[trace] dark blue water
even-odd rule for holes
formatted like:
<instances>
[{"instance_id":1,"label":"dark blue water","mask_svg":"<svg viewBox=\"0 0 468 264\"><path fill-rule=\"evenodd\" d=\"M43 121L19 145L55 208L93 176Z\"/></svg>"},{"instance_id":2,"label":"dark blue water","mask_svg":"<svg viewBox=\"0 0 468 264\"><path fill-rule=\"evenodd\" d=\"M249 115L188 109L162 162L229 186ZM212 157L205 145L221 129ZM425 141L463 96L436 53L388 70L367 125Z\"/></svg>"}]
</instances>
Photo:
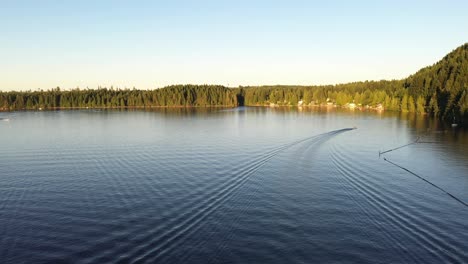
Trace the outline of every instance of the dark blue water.
<instances>
[{"instance_id":1,"label":"dark blue water","mask_svg":"<svg viewBox=\"0 0 468 264\"><path fill-rule=\"evenodd\" d=\"M0 113L0 117L10 119L0 122L0 263L320 263L468 263L468 208L445 193L404 170L384 161L383 157L426 179L468 204L468 131L443 126L428 118L385 113L306 111L260 108L235 109L184 109L149 111L73 111ZM379 152L412 142L419 137L419 142L386 154L379 158Z\"/></svg>"}]
</instances>

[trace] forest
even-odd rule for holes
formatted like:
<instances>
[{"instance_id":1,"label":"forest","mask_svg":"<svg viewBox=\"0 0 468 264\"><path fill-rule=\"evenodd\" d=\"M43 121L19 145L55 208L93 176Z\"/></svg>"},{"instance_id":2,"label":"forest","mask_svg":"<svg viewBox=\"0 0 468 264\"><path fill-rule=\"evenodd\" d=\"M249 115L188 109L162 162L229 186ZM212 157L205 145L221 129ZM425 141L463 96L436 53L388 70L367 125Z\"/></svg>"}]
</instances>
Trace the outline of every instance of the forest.
<instances>
[{"instance_id":1,"label":"forest","mask_svg":"<svg viewBox=\"0 0 468 264\"><path fill-rule=\"evenodd\" d=\"M62 90L58 87L47 91L38 91L4 92L0 93L0 109L7 110L34 109L94 108L157 107L183 107L198 106L202 107L211 106L224 106L233 107L238 105L236 91L222 86L210 85L173 85L161 89L149 90L101 88L95 89L82 89Z\"/></svg>"},{"instance_id":2,"label":"forest","mask_svg":"<svg viewBox=\"0 0 468 264\"><path fill-rule=\"evenodd\" d=\"M275 86L241 87L238 92L243 96L246 105L296 105L302 100L303 105L324 105L345 106L351 103L363 107L374 108L379 105L386 110L409 112L413 112L421 114L430 114L444 119L461 118L468 118L468 42L450 53L434 65L423 68L416 73L403 80L396 80L368 81L343 84L319 86Z\"/></svg>"},{"instance_id":3,"label":"forest","mask_svg":"<svg viewBox=\"0 0 468 264\"><path fill-rule=\"evenodd\" d=\"M121 89L106 88L62 90L58 87L50 90L0 92L0 110L8 111L16 110L55 109L80 108L106 108L197 107L220 106L232 107L245 105L250 106L296 106L300 104L304 106L316 106L331 105L339 107L345 107L351 104L364 108L379 108L392 111L412 112L420 114L428 114L445 119L460 118L468 118L468 42L454 50L437 63L424 68L402 80L394 80L368 81L343 84L315 86L253 86L230 88L218 85L175 85L153 90Z\"/></svg>"}]
</instances>

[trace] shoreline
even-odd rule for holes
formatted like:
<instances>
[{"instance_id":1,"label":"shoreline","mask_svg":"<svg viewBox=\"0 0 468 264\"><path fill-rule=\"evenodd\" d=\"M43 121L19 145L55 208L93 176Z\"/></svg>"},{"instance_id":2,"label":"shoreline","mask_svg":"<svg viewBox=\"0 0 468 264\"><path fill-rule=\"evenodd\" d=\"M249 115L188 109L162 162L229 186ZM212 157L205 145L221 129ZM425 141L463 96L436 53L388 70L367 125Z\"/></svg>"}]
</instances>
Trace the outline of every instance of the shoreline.
<instances>
[{"instance_id":1,"label":"shoreline","mask_svg":"<svg viewBox=\"0 0 468 264\"><path fill-rule=\"evenodd\" d=\"M159 109L170 108L179 109L188 108L186 109L193 108L235 108L239 106L230 106L214 105L212 106L140 106L110 107L59 107L37 108L32 108L12 109L8 109L0 108L0 112L4 112L25 111L53 111L62 110L66 111L81 110L90 110L125 109Z\"/></svg>"},{"instance_id":2,"label":"shoreline","mask_svg":"<svg viewBox=\"0 0 468 264\"><path fill-rule=\"evenodd\" d=\"M420 117L431 118L437 119L447 125L453 124L450 120L438 118L427 113L407 112L409 111L393 110L377 109L374 107L359 107L351 108L343 106L331 105L306 105L302 106L284 105L253 105L235 106L214 105L210 106L142 106L120 107L55 107L51 108L17 109L8 110L0 108L0 113L23 112L42 112L65 111L73 111L92 110L96 111L117 110L159 110L166 109L164 110L175 109L181 110L210 109L233 109L241 107L263 108L291 111L308 111L313 109L323 111L337 111L369 113L378 114L388 113L412 115ZM468 123L468 119L463 119L458 121L457 125L452 128L465 128Z\"/></svg>"},{"instance_id":3,"label":"shoreline","mask_svg":"<svg viewBox=\"0 0 468 264\"><path fill-rule=\"evenodd\" d=\"M0 108L0 112L25 112L29 111L33 112L52 111L63 111L86 110L134 110L138 109L142 110L161 109L205 109L216 108L220 109L223 108L232 109L240 107L255 107L260 108L283 109L294 109L298 110L309 109L345 110L351 112L357 111L364 112L372 112L381 113L385 112L414 114L420 116L431 116L427 113L420 113L395 110L376 109L375 107L360 107L350 108L345 106L329 105L305 105L301 106L291 105L274 105L274 106L265 104L263 105L256 105L230 106L221 105L201 106L140 106L110 107L59 107L37 108L8 109Z\"/></svg>"}]
</instances>

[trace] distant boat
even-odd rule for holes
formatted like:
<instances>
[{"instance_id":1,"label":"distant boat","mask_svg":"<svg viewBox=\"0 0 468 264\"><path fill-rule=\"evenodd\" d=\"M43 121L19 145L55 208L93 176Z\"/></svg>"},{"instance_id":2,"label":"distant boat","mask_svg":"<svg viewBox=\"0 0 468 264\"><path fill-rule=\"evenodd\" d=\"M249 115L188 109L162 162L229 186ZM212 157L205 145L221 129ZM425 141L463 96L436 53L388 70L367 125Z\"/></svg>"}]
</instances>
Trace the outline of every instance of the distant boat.
<instances>
[{"instance_id":1,"label":"distant boat","mask_svg":"<svg viewBox=\"0 0 468 264\"><path fill-rule=\"evenodd\" d=\"M451 126L453 127L451 128L454 128L458 126L458 124L456 122L455 117L453 117L453 122Z\"/></svg>"},{"instance_id":2,"label":"distant boat","mask_svg":"<svg viewBox=\"0 0 468 264\"><path fill-rule=\"evenodd\" d=\"M8 118L0 118L0 121L10 121L10 119Z\"/></svg>"}]
</instances>

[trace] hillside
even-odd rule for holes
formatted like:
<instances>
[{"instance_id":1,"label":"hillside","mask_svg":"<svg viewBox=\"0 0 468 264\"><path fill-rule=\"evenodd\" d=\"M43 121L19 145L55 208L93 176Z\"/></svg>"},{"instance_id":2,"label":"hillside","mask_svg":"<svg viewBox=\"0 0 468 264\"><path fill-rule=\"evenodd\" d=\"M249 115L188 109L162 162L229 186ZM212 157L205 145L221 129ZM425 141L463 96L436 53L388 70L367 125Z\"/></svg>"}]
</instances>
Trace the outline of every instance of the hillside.
<instances>
[{"instance_id":1,"label":"hillside","mask_svg":"<svg viewBox=\"0 0 468 264\"><path fill-rule=\"evenodd\" d=\"M434 65L423 68L416 73L403 80L381 81L368 81L334 85L318 86L268 86L246 87L241 88L241 92L245 97L246 105L296 105L301 100L304 105L317 105L332 104L338 106L346 106L350 104L372 108L378 105L388 110L407 112L415 112L421 114L430 114L441 118L450 119L454 117L457 119L468 118L468 43L454 50Z\"/></svg>"},{"instance_id":2,"label":"hillside","mask_svg":"<svg viewBox=\"0 0 468 264\"><path fill-rule=\"evenodd\" d=\"M448 117L455 113L466 116L468 115L468 42L447 55L441 60L433 65L422 69L413 75L409 76L405 81L404 85L408 90L409 94L414 96L424 94L428 110L432 113L444 117Z\"/></svg>"}]
</instances>

